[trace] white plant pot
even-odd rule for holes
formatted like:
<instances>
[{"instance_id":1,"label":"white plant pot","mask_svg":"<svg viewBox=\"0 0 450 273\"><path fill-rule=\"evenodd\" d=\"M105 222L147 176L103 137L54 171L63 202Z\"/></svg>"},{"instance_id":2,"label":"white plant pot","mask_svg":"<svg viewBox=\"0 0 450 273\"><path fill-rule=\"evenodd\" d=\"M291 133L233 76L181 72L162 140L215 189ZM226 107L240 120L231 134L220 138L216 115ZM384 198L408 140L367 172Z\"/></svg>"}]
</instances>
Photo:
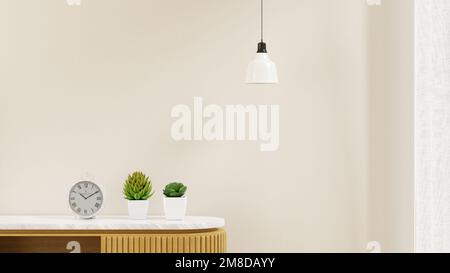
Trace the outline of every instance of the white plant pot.
<instances>
[{"instance_id":1,"label":"white plant pot","mask_svg":"<svg viewBox=\"0 0 450 273\"><path fill-rule=\"evenodd\" d=\"M128 200L128 210L129 216L131 219L138 220L142 220L146 219L148 215L149 201L150 200Z\"/></svg>"},{"instance_id":2,"label":"white plant pot","mask_svg":"<svg viewBox=\"0 0 450 273\"><path fill-rule=\"evenodd\" d=\"M164 206L165 216L167 220L182 220L185 218L187 206L187 197L173 198L164 197Z\"/></svg>"}]
</instances>

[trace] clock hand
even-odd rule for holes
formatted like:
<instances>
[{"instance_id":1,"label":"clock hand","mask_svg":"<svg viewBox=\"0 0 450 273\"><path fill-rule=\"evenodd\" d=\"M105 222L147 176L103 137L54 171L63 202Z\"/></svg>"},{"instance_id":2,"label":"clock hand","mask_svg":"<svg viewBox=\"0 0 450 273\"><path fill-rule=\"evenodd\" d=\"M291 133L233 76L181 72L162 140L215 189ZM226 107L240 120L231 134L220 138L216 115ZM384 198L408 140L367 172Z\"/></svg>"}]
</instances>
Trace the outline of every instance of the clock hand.
<instances>
[{"instance_id":1,"label":"clock hand","mask_svg":"<svg viewBox=\"0 0 450 273\"><path fill-rule=\"evenodd\" d=\"M100 192L98 191L92 194L85 198L88 199L94 195Z\"/></svg>"},{"instance_id":2,"label":"clock hand","mask_svg":"<svg viewBox=\"0 0 450 273\"><path fill-rule=\"evenodd\" d=\"M79 193L77 193L85 199L87 199L83 194Z\"/></svg>"}]
</instances>

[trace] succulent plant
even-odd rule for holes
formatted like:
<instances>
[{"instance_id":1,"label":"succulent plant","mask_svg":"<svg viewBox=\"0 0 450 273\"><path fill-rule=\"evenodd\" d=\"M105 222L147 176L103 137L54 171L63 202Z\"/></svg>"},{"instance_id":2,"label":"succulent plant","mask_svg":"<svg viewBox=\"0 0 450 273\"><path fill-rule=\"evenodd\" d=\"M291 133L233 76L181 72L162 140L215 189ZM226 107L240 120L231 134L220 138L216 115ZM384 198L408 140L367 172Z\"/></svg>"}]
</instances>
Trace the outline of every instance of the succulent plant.
<instances>
[{"instance_id":1,"label":"succulent plant","mask_svg":"<svg viewBox=\"0 0 450 273\"><path fill-rule=\"evenodd\" d=\"M133 174L129 175L123 186L123 192L125 199L130 200L147 200L153 195L152 188L152 183L148 176L141 172L134 172Z\"/></svg>"},{"instance_id":2,"label":"succulent plant","mask_svg":"<svg viewBox=\"0 0 450 273\"><path fill-rule=\"evenodd\" d=\"M187 187L183 184L178 182L174 182L167 185L166 186L163 192L166 197L172 198L176 198L183 197L187 189Z\"/></svg>"}]
</instances>

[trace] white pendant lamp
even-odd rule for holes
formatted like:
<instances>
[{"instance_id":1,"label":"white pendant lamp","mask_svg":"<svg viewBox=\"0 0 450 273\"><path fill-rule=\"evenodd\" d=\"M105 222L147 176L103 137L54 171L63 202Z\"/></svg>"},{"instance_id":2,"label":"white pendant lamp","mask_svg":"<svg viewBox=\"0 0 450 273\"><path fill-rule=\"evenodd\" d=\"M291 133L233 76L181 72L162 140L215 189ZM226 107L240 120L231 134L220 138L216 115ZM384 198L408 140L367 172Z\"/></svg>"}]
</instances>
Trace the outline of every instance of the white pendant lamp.
<instances>
[{"instance_id":1,"label":"white pendant lamp","mask_svg":"<svg viewBox=\"0 0 450 273\"><path fill-rule=\"evenodd\" d=\"M277 69L275 63L271 61L267 52L266 45L263 40L264 28L264 4L263 0L261 0L261 41L258 45L258 48L256 57L248 66L246 81L246 83L251 84L271 84L278 83L278 78Z\"/></svg>"}]
</instances>

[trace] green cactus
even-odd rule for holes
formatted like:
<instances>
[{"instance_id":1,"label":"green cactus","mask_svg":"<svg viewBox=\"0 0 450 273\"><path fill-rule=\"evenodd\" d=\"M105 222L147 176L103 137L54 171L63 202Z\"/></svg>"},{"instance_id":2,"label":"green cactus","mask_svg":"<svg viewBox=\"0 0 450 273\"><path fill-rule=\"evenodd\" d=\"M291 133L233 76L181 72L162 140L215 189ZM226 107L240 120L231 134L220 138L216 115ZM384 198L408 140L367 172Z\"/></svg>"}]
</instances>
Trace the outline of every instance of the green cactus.
<instances>
[{"instance_id":1,"label":"green cactus","mask_svg":"<svg viewBox=\"0 0 450 273\"><path fill-rule=\"evenodd\" d=\"M187 187L183 184L178 182L174 182L167 185L166 186L163 192L163 193L166 197L175 198L183 197L184 196L187 189Z\"/></svg>"},{"instance_id":2,"label":"green cactus","mask_svg":"<svg viewBox=\"0 0 450 273\"><path fill-rule=\"evenodd\" d=\"M150 179L144 173L140 172L134 172L133 174L129 175L123 186L123 192L125 199L130 200L147 200L153 195L152 188L152 183Z\"/></svg>"}]
</instances>

